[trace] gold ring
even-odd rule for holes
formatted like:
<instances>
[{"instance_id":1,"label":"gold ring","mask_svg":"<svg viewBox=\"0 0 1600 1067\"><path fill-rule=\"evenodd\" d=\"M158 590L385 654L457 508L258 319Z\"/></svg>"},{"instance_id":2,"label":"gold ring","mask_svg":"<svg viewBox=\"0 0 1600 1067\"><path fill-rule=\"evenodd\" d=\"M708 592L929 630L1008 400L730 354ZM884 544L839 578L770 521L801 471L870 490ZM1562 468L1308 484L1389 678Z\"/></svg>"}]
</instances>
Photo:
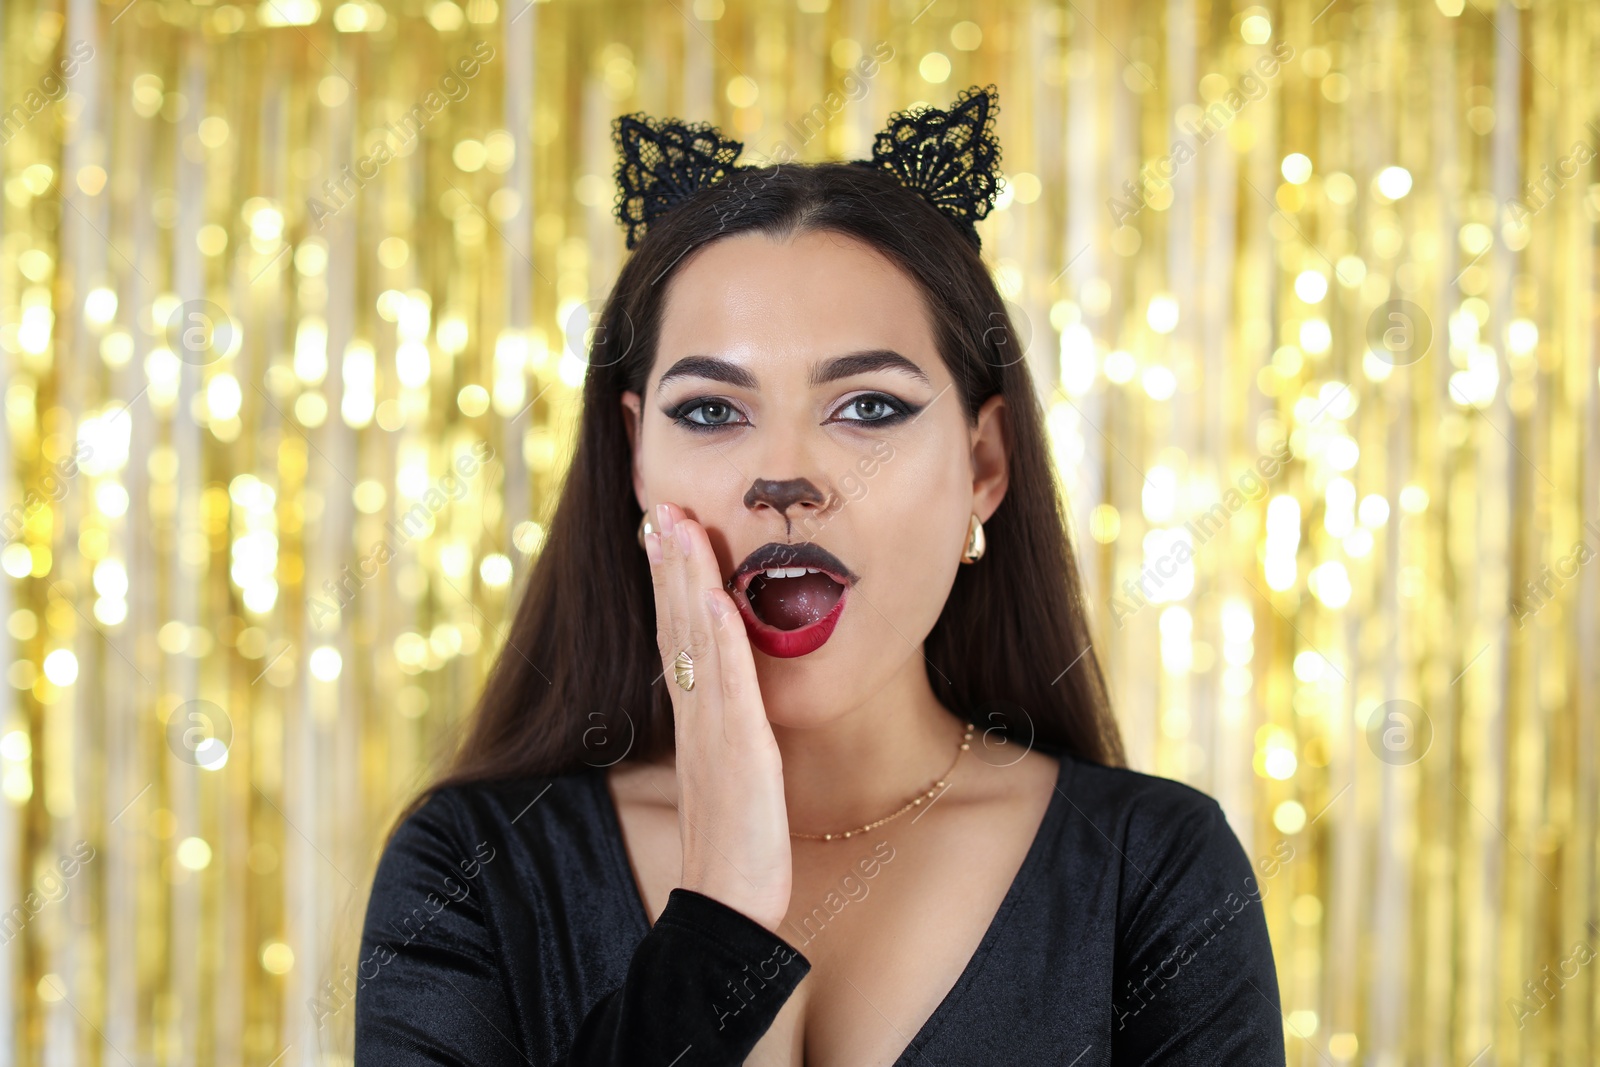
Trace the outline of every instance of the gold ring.
<instances>
[{"instance_id":1,"label":"gold ring","mask_svg":"<svg viewBox=\"0 0 1600 1067\"><path fill-rule=\"evenodd\" d=\"M693 660L686 651L680 651L673 661L672 665L675 681L683 690L690 691L694 688L694 667Z\"/></svg>"}]
</instances>

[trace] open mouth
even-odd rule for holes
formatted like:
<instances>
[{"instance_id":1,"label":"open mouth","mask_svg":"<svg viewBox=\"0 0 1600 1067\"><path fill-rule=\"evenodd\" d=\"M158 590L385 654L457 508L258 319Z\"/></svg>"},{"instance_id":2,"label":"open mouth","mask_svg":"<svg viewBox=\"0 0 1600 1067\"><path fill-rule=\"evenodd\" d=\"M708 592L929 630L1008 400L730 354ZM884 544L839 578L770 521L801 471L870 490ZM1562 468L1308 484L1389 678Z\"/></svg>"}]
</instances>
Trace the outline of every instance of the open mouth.
<instances>
[{"instance_id":1,"label":"open mouth","mask_svg":"<svg viewBox=\"0 0 1600 1067\"><path fill-rule=\"evenodd\" d=\"M793 657L812 652L828 640L841 614L851 586L858 577L828 551L813 543L786 544L773 542L756 549L740 565L729 584L754 647L772 656Z\"/></svg>"}]
</instances>

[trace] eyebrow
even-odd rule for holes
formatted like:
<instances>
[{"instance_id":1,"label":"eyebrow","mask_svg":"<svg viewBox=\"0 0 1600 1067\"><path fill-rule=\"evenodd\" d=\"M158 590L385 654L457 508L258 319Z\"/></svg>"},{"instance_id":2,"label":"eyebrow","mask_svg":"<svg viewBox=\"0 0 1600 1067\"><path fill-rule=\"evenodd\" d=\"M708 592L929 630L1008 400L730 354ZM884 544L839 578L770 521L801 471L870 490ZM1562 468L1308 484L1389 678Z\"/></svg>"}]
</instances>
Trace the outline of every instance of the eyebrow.
<instances>
[{"instance_id":1,"label":"eyebrow","mask_svg":"<svg viewBox=\"0 0 1600 1067\"><path fill-rule=\"evenodd\" d=\"M813 365L807 379L807 385L812 388L843 378L876 371L897 371L908 374L931 389L932 383L926 372L910 359L890 349L872 349L845 354ZM737 363L718 357L694 355L679 360L661 376L657 389L658 394L674 379L695 377L718 381L735 387L754 390L758 388L758 380L752 372Z\"/></svg>"}]
</instances>

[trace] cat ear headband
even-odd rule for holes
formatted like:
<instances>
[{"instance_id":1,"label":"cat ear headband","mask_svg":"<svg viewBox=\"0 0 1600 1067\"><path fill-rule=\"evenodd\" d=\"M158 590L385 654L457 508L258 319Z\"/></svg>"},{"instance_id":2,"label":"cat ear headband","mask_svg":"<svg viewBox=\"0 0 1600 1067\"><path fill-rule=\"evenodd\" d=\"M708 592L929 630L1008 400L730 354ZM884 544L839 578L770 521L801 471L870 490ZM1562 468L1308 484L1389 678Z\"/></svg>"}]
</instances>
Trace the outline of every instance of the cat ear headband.
<instances>
[{"instance_id":1,"label":"cat ear headband","mask_svg":"<svg viewBox=\"0 0 1600 1067\"><path fill-rule=\"evenodd\" d=\"M987 216L1003 183L999 172L1000 147L994 133L994 118L999 106L994 84L963 90L948 111L926 106L892 114L887 126L876 135L870 159L852 160L851 164L889 171L903 186L917 192L957 226L976 249L981 245L974 222ZM634 249L651 223L703 189L726 180L736 172L761 169L761 165L734 165L744 143L727 138L710 123L685 123L676 119L656 119L636 111L613 120L613 139L620 157L614 174L619 188L614 213L626 230L626 248Z\"/></svg>"}]
</instances>

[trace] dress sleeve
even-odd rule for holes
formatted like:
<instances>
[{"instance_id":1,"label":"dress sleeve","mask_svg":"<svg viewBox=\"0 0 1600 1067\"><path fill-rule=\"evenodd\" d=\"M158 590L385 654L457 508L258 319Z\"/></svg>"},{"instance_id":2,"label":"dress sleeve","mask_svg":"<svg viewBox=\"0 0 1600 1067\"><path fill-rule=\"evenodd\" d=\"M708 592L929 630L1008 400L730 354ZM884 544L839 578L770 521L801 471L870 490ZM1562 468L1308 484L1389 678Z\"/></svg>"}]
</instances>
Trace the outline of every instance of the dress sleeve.
<instances>
[{"instance_id":1,"label":"dress sleeve","mask_svg":"<svg viewBox=\"0 0 1600 1067\"><path fill-rule=\"evenodd\" d=\"M636 950L623 985L603 998L581 1023L567 1067L672 1063L693 1049L686 1063L741 1065L810 968L809 961L782 939L752 919L716 899L681 887L672 889L662 914Z\"/></svg>"},{"instance_id":2,"label":"dress sleeve","mask_svg":"<svg viewBox=\"0 0 1600 1067\"><path fill-rule=\"evenodd\" d=\"M355 1011L355 1064L359 1067L417 1067L424 1064L457 1067L528 1067L530 1044L541 1044L524 1027L548 1025L539 1005L513 1004L504 970L516 962L504 959L486 920L481 894L488 879L474 879L478 857L454 830L447 797L437 794L400 826L379 862L364 924ZM672 890L663 912L635 950L623 983L603 995L578 1023L569 1051L549 1067L618 1067L670 1062L691 1048L694 1064L741 1064L811 967L803 955L758 922L716 899L681 887Z\"/></svg>"},{"instance_id":3,"label":"dress sleeve","mask_svg":"<svg viewBox=\"0 0 1600 1067\"><path fill-rule=\"evenodd\" d=\"M1113 982L1113 1063L1160 1065L1285 1065L1284 1034L1275 966L1262 902L1267 892L1216 801L1195 793L1195 802L1182 805L1155 804L1135 811L1129 822Z\"/></svg>"}]
</instances>

